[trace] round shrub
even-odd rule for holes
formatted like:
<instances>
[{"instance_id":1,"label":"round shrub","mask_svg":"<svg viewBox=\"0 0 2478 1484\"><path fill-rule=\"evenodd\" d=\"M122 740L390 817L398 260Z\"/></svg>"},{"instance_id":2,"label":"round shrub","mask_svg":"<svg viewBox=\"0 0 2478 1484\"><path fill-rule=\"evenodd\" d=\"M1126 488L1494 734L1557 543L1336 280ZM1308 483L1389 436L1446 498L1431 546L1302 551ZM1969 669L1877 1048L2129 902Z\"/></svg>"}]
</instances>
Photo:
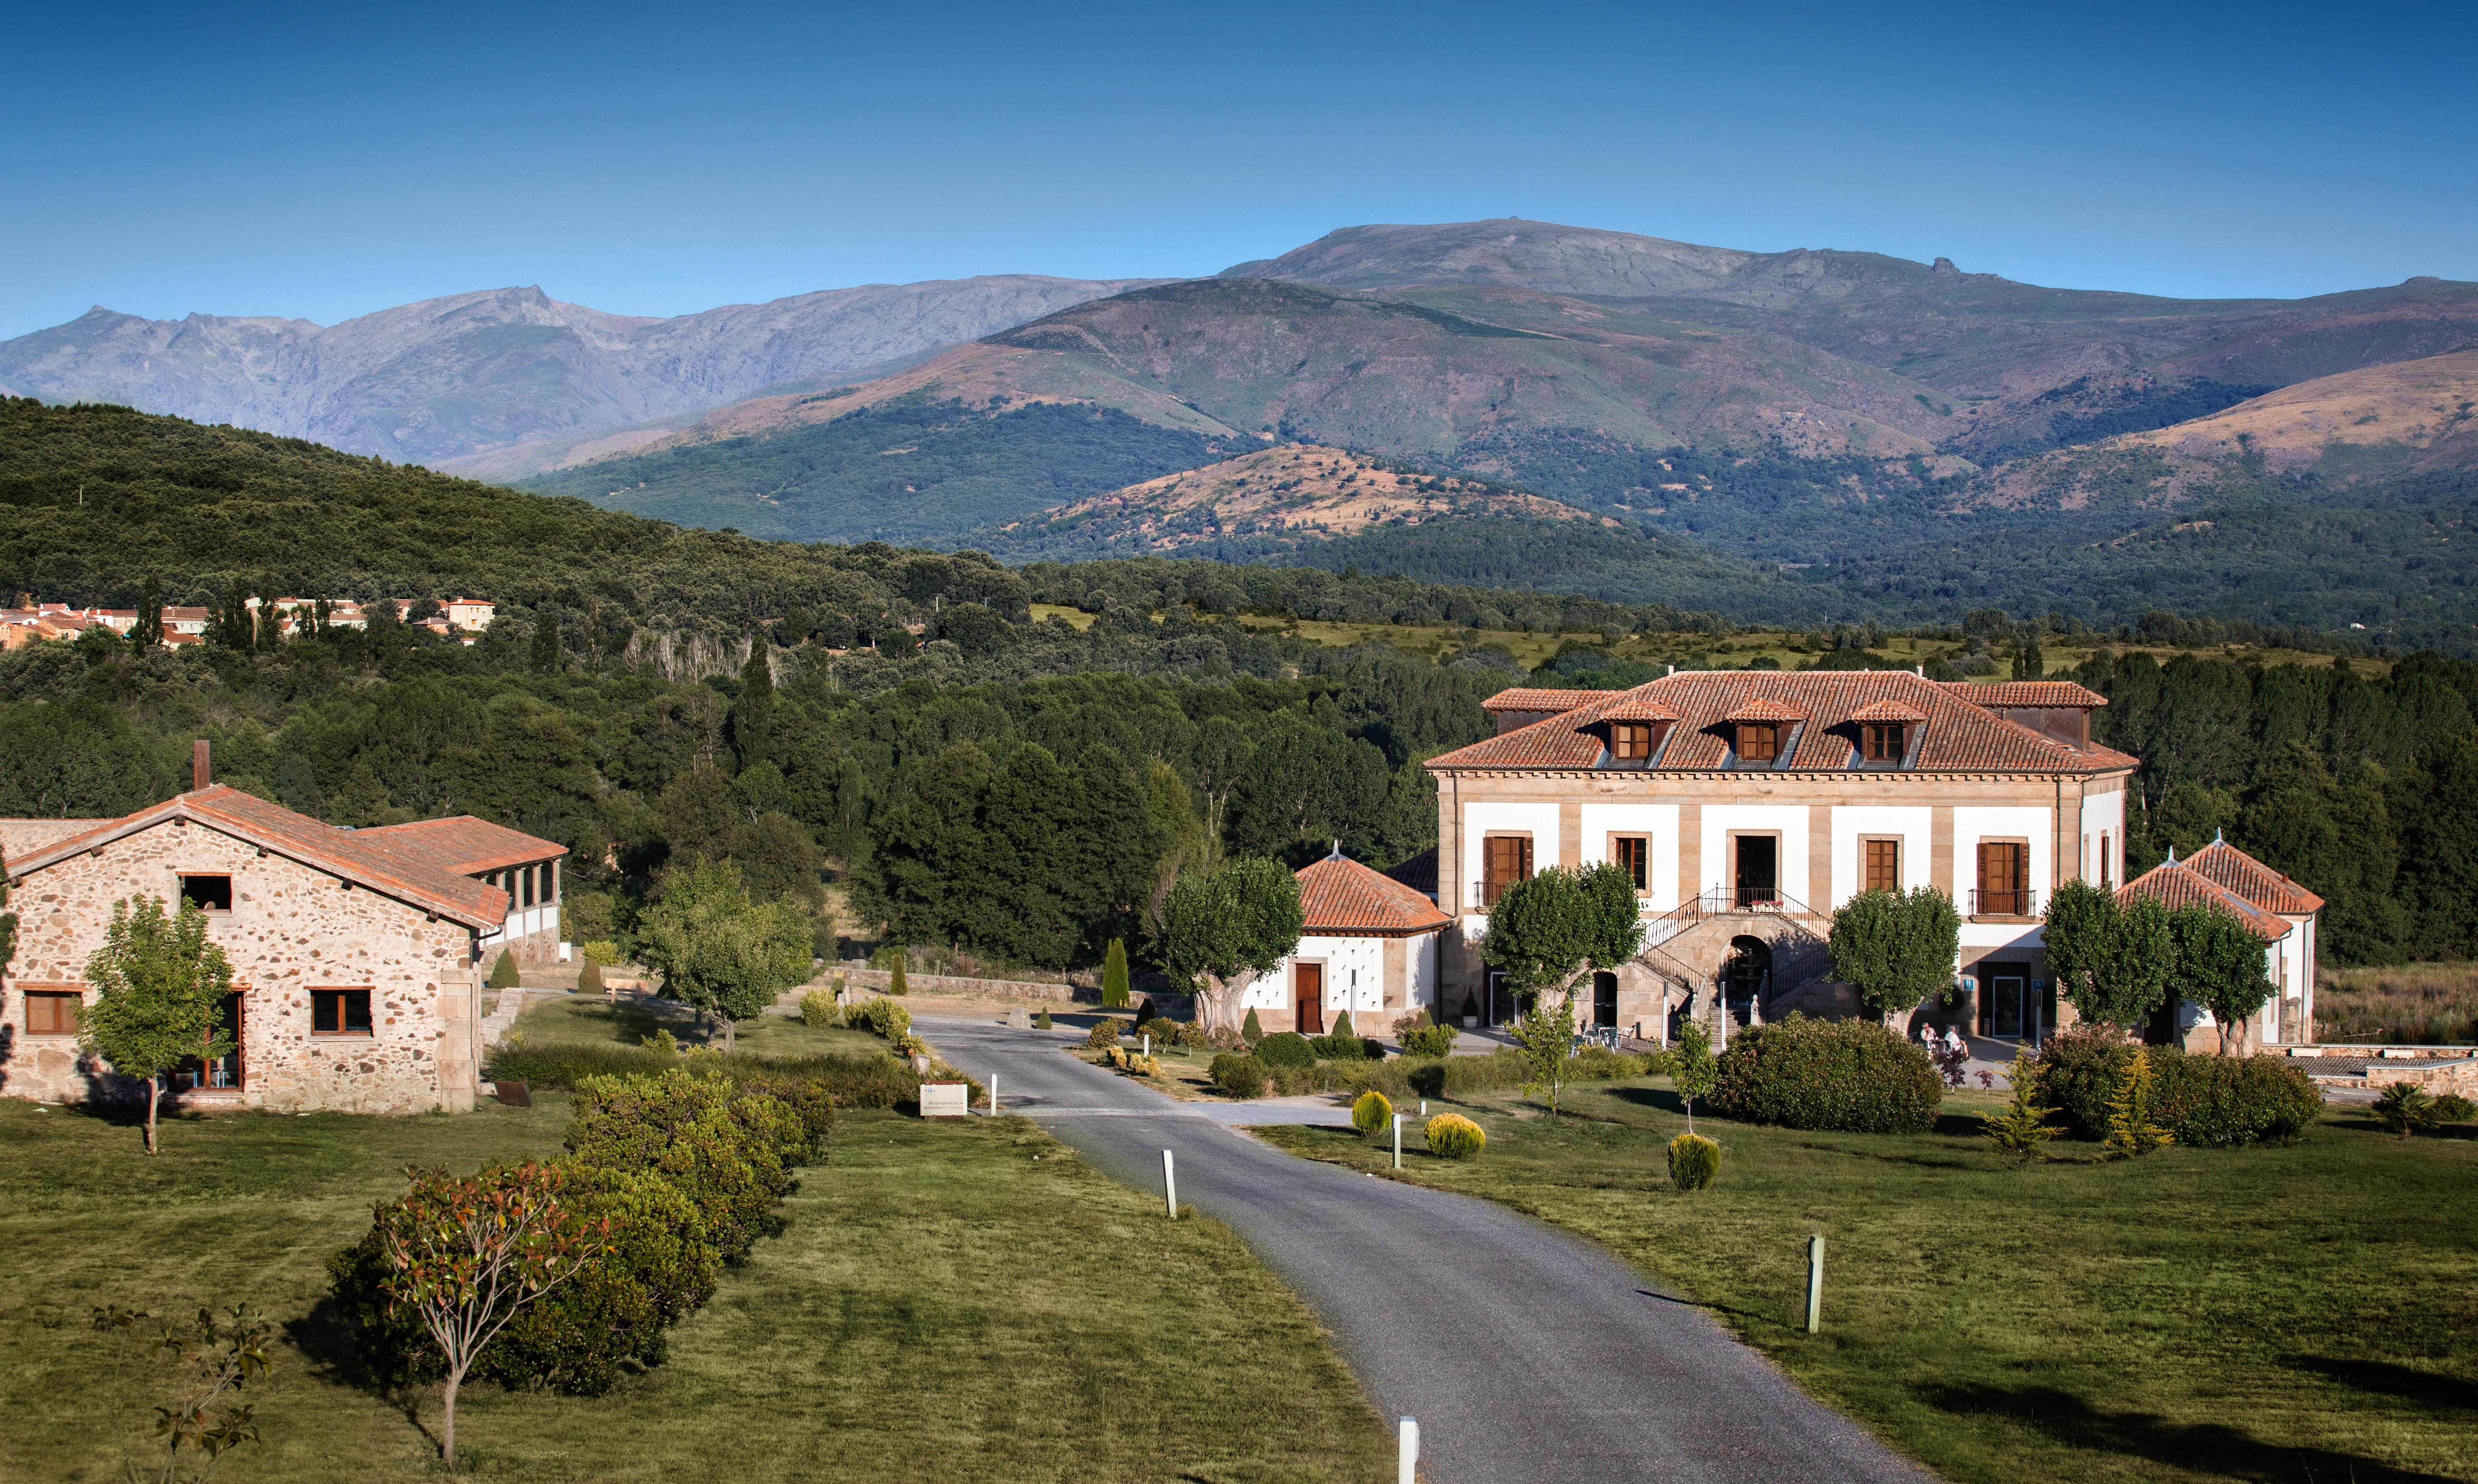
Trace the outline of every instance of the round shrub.
<instances>
[{"instance_id":1,"label":"round shrub","mask_svg":"<svg viewBox=\"0 0 2478 1484\"><path fill-rule=\"evenodd\" d=\"M1362 1094L1353 1105L1352 1116L1353 1124L1363 1135L1372 1137L1387 1128L1393 1116L1393 1108L1389 1099L1380 1092L1371 1090Z\"/></svg>"},{"instance_id":2,"label":"round shrub","mask_svg":"<svg viewBox=\"0 0 2478 1484\"><path fill-rule=\"evenodd\" d=\"M580 969L577 978L576 993L583 994L601 994L606 992L599 967L589 959Z\"/></svg>"},{"instance_id":3,"label":"round shrub","mask_svg":"<svg viewBox=\"0 0 2478 1484\"><path fill-rule=\"evenodd\" d=\"M1254 1044L1252 1054L1269 1067L1284 1067L1306 1068L1312 1066L1318 1058L1308 1038L1295 1032L1284 1032L1265 1037Z\"/></svg>"},{"instance_id":4,"label":"round shrub","mask_svg":"<svg viewBox=\"0 0 2478 1484\"><path fill-rule=\"evenodd\" d=\"M876 1034L892 1042L900 1043L910 1030L911 1019L909 1012L902 1004L889 998L873 998L854 1012L852 1017Z\"/></svg>"},{"instance_id":5,"label":"round shrub","mask_svg":"<svg viewBox=\"0 0 2478 1484\"><path fill-rule=\"evenodd\" d=\"M1215 1056L1209 1067L1209 1073L1216 1086L1226 1094L1240 1098L1252 1098L1264 1095L1269 1080L1267 1068L1252 1056L1229 1053Z\"/></svg>"},{"instance_id":6,"label":"round shrub","mask_svg":"<svg viewBox=\"0 0 2478 1484\"><path fill-rule=\"evenodd\" d=\"M1088 1032L1086 1044L1089 1049L1102 1050L1117 1046L1120 1038L1121 1023L1115 1017L1103 1017L1094 1024Z\"/></svg>"},{"instance_id":7,"label":"round shrub","mask_svg":"<svg viewBox=\"0 0 2478 1484\"><path fill-rule=\"evenodd\" d=\"M2106 1137L2111 1114L2109 1104L2133 1059L2138 1044L2123 1030L2111 1025L2084 1023L2067 1028L2050 1038L2036 1061L2040 1098L2058 1109L2070 1132L2077 1138L2094 1140Z\"/></svg>"},{"instance_id":8,"label":"round shrub","mask_svg":"<svg viewBox=\"0 0 2478 1484\"><path fill-rule=\"evenodd\" d=\"M1412 1056L1442 1057L1452 1054L1457 1032L1450 1027L1424 1023L1401 1034L1400 1043L1403 1054Z\"/></svg>"},{"instance_id":9,"label":"round shrub","mask_svg":"<svg viewBox=\"0 0 2478 1484\"><path fill-rule=\"evenodd\" d=\"M2242 1058L2185 1054L2173 1048L2157 1048L2151 1053L2156 1080L2150 1117L2183 1144L2210 1148L2297 1137L2320 1116L2325 1102L2320 1089L2286 1056L2261 1055Z\"/></svg>"},{"instance_id":10,"label":"round shrub","mask_svg":"<svg viewBox=\"0 0 2478 1484\"><path fill-rule=\"evenodd\" d=\"M1176 1043L1183 1048L1201 1048L1208 1043L1204 1027L1197 1020L1176 1023Z\"/></svg>"},{"instance_id":11,"label":"round shrub","mask_svg":"<svg viewBox=\"0 0 2478 1484\"><path fill-rule=\"evenodd\" d=\"M1140 1034L1150 1035L1155 1046L1167 1046L1178 1044L1180 1029L1178 1022L1157 1017L1139 1023L1138 1030Z\"/></svg>"},{"instance_id":12,"label":"round shrub","mask_svg":"<svg viewBox=\"0 0 2478 1484\"><path fill-rule=\"evenodd\" d=\"M1433 1118L1426 1124L1424 1132L1427 1145L1430 1152L1444 1159L1462 1159L1478 1154L1484 1148L1486 1138L1484 1131L1475 1122L1460 1115L1448 1113Z\"/></svg>"},{"instance_id":13,"label":"round shrub","mask_svg":"<svg viewBox=\"0 0 2478 1484\"><path fill-rule=\"evenodd\" d=\"M1681 1134L1668 1144L1668 1168L1673 1186L1682 1191L1699 1191L1708 1186L1717 1173L1720 1162L1720 1147L1714 1141L1695 1134Z\"/></svg>"},{"instance_id":14,"label":"round shrub","mask_svg":"<svg viewBox=\"0 0 2478 1484\"><path fill-rule=\"evenodd\" d=\"M1877 1022L1813 1020L1794 1014L1785 1020L1737 1033L1720 1058L1710 1107L1723 1117L1797 1128L1885 1133L1917 1133L1932 1128L1943 1082L1925 1049Z\"/></svg>"},{"instance_id":15,"label":"round shrub","mask_svg":"<svg viewBox=\"0 0 2478 1484\"><path fill-rule=\"evenodd\" d=\"M838 1008L833 995L822 990L812 990L801 997L798 1006L801 1021L811 1028L822 1028L832 1025L837 1016Z\"/></svg>"}]
</instances>

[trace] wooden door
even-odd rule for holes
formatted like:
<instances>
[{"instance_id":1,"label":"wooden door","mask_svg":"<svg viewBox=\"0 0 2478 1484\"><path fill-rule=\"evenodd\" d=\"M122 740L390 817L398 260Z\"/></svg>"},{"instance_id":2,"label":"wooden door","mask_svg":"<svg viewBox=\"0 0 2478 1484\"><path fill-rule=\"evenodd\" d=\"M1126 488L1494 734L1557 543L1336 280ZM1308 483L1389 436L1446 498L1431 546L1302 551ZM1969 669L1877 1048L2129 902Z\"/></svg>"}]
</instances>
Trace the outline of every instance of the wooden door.
<instances>
[{"instance_id":1,"label":"wooden door","mask_svg":"<svg viewBox=\"0 0 2478 1484\"><path fill-rule=\"evenodd\" d=\"M1320 1035L1324 1033L1322 1011L1324 966L1315 964L1294 964L1295 1029L1304 1035Z\"/></svg>"},{"instance_id":2,"label":"wooden door","mask_svg":"<svg viewBox=\"0 0 2478 1484\"><path fill-rule=\"evenodd\" d=\"M1514 883L1528 879L1532 872L1532 841L1529 835L1500 835L1485 839L1484 859L1483 905L1493 907L1504 891Z\"/></svg>"}]
</instances>

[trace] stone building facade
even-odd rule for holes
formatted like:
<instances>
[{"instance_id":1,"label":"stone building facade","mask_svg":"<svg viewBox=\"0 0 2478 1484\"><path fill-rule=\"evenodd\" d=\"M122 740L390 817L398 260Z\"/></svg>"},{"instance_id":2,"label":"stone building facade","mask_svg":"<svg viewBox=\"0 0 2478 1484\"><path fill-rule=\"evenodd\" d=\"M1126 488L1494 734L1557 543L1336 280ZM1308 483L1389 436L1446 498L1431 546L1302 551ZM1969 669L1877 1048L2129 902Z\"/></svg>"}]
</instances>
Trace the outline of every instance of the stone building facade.
<instances>
[{"instance_id":1,"label":"stone building facade","mask_svg":"<svg viewBox=\"0 0 2478 1484\"><path fill-rule=\"evenodd\" d=\"M235 975L225 1021L240 1049L217 1063L195 1063L167 1079L177 1106L392 1113L471 1109L479 1073L478 1008L484 938L500 931L508 914L504 890L443 866L424 843L338 828L227 788L207 786L114 821L0 820L20 936L0 986L0 1094L56 1102L137 1096L143 1084L118 1074L77 1044L75 1007L92 997L83 968L103 941L115 902L138 897L198 901ZM529 852L559 853L560 846L502 830Z\"/></svg>"},{"instance_id":2,"label":"stone building facade","mask_svg":"<svg viewBox=\"0 0 2478 1484\"><path fill-rule=\"evenodd\" d=\"M2089 716L2105 699L2070 682L1945 685L1900 671L1682 671L1627 692L1507 691L1489 701L1500 734L1427 763L1440 789L1438 905L1455 920L1441 943L1437 1015L1504 1022L1514 1003L1480 957L1490 905L1505 887L1543 868L1618 863L1636 880L1646 946L1628 966L1597 976L1578 1019L1664 1043L1690 1015L1718 1032L1789 1013L1852 1014L1856 996L1831 978L1826 940L1831 911L1868 887L1934 887L1952 895L1963 918L1955 1006L1922 1005L1914 1019L1998 1037L2036 1036L2072 1018L2056 996L2041 956L2040 913L2059 881L2122 882L2125 792L2137 759L2090 742Z\"/></svg>"}]
</instances>

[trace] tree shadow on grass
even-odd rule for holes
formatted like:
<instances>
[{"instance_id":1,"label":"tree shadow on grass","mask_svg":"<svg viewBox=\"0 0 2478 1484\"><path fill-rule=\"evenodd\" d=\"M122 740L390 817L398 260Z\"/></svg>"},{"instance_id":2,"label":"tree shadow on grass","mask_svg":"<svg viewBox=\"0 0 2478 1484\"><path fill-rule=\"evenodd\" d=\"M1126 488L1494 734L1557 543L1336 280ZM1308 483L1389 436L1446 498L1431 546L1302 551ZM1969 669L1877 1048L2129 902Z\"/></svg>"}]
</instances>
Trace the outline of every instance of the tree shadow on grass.
<instances>
[{"instance_id":1,"label":"tree shadow on grass","mask_svg":"<svg viewBox=\"0 0 2478 1484\"><path fill-rule=\"evenodd\" d=\"M2440 1412L2478 1413L2478 1389L2464 1379L2421 1371L2383 1361L2314 1356L2291 1356L2282 1363L2293 1369L2309 1371L2356 1390L2398 1398Z\"/></svg>"},{"instance_id":2,"label":"tree shadow on grass","mask_svg":"<svg viewBox=\"0 0 2478 1484\"><path fill-rule=\"evenodd\" d=\"M2232 1426L2215 1422L2188 1423L2139 1411L2101 1411L2081 1397L2050 1387L1964 1384L1929 1387L1920 1395L1931 1405L1960 1418L1997 1416L2039 1431L2066 1446L2154 1462L2214 1476L2320 1484L2453 1484L2449 1476L2398 1468L2369 1457L2324 1448L2292 1446L2264 1442Z\"/></svg>"},{"instance_id":3,"label":"tree shadow on grass","mask_svg":"<svg viewBox=\"0 0 2478 1484\"><path fill-rule=\"evenodd\" d=\"M308 1314L284 1322L286 1337L321 1378L370 1393L399 1414L436 1448L440 1441L419 1415L424 1388L382 1373L368 1363L360 1346L358 1326L332 1293L320 1298Z\"/></svg>"}]
</instances>

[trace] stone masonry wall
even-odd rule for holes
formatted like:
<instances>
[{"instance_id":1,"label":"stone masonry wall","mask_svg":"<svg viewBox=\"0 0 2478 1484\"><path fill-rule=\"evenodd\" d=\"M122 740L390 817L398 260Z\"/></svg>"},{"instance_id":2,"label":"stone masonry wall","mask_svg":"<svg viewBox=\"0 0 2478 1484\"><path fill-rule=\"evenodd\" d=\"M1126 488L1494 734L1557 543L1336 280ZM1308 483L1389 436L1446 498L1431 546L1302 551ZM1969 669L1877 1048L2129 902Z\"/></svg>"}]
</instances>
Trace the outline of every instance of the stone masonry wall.
<instances>
[{"instance_id":1,"label":"stone masonry wall","mask_svg":"<svg viewBox=\"0 0 2478 1484\"><path fill-rule=\"evenodd\" d=\"M333 877L202 825L166 822L36 873L20 883L11 900L22 922L0 1010L0 1094L56 1101L136 1096L142 1084L114 1074L67 1036L30 1036L22 989L27 983L82 984L87 958L101 945L116 899L151 894L177 906L181 873L229 874L233 879L233 910L209 914L211 937L230 960L241 1000L241 1105L278 1111L324 1110L373 1113L469 1110L474 1098L474 1019L478 976L468 929L388 896ZM372 1032L366 1037L312 1034L312 988L369 988Z\"/></svg>"}]
</instances>

